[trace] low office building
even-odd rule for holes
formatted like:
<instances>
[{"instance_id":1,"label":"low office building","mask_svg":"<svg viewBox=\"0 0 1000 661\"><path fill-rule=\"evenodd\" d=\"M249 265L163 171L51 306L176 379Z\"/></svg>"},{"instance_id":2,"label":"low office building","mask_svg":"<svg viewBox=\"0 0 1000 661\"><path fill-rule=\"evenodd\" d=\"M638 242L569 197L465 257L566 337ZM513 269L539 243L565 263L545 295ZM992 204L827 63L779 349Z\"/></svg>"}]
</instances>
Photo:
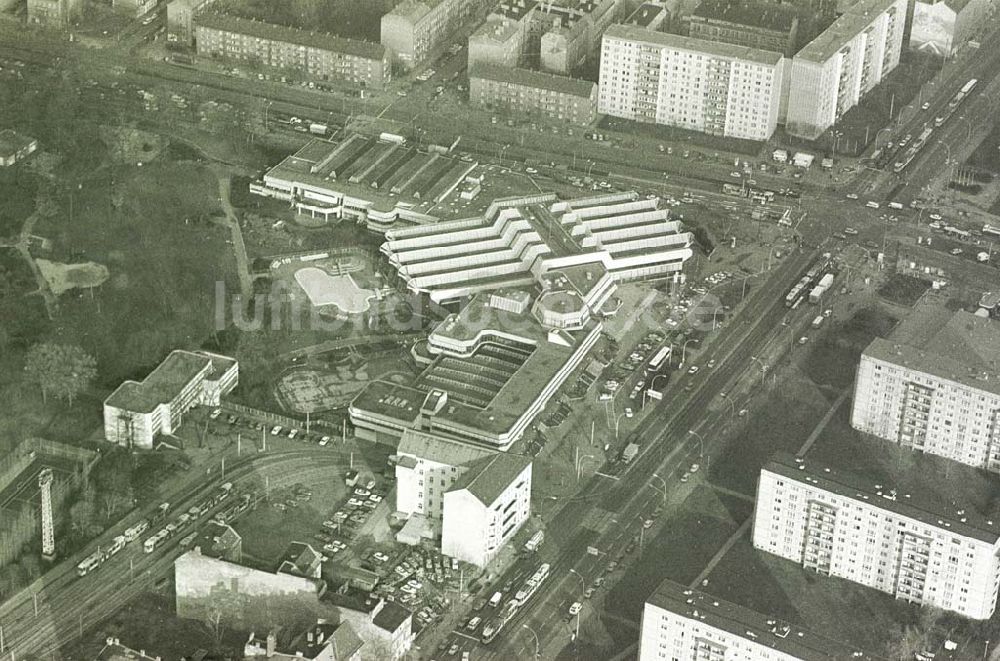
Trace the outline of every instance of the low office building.
<instances>
[{"instance_id":1,"label":"low office building","mask_svg":"<svg viewBox=\"0 0 1000 661\"><path fill-rule=\"evenodd\" d=\"M434 51L443 46L461 25L486 4L483 0L403 0L381 18L381 42L403 66L409 69L419 66L432 55Z\"/></svg>"},{"instance_id":2,"label":"low office building","mask_svg":"<svg viewBox=\"0 0 1000 661\"><path fill-rule=\"evenodd\" d=\"M584 126L593 123L597 116L597 86L592 82L563 76L491 64L479 64L469 70L469 98L472 106L497 109L531 117L536 116Z\"/></svg>"},{"instance_id":3,"label":"low office building","mask_svg":"<svg viewBox=\"0 0 1000 661\"><path fill-rule=\"evenodd\" d=\"M522 53L526 50L532 16L537 4L534 0L506 0L495 7L484 23L468 38L468 69L480 64L493 64L508 67L519 66Z\"/></svg>"},{"instance_id":4,"label":"low office building","mask_svg":"<svg viewBox=\"0 0 1000 661\"><path fill-rule=\"evenodd\" d=\"M161 657L149 655L145 649L136 650L132 649L121 643L120 639L112 637L107 637L105 646L100 650L95 658L95 661L161 661Z\"/></svg>"},{"instance_id":5,"label":"low office building","mask_svg":"<svg viewBox=\"0 0 1000 661\"><path fill-rule=\"evenodd\" d=\"M646 601L642 617L638 661L705 661L709 660L744 661L876 661L876 657L851 646L777 619L666 580L653 593Z\"/></svg>"},{"instance_id":6,"label":"low office building","mask_svg":"<svg viewBox=\"0 0 1000 661\"><path fill-rule=\"evenodd\" d=\"M51 26L66 26L79 19L83 9L83 0L27 0L27 18L29 23L41 24Z\"/></svg>"},{"instance_id":7,"label":"low office building","mask_svg":"<svg viewBox=\"0 0 1000 661\"><path fill-rule=\"evenodd\" d=\"M190 46L194 44L195 34L194 15L213 0L170 0L167 4L167 38L169 42Z\"/></svg>"},{"instance_id":8,"label":"low office building","mask_svg":"<svg viewBox=\"0 0 1000 661\"><path fill-rule=\"evenodd\" d=\"M780 120L787 62L781 53L658 32L626 25L614 25L605 32L601 62L598 111L603 114L640 122L668 125L715 135L762 141L770 138Z\"/></svg>"},{"instance_id":9,"label":"low office building","mask_svg":"<svg viewBox=\"0 0 1000 661\"><path fill-rule=\"evenodd\" d=\"M142 382L125 381L106 399L103 406L105 439L113 443L131 448L151 449L157 436L161 434L171 434L181 423L184 413L196 405L218 406L222 396L232 391L238 383L238 363L231 358L203 351L175 350L152 372Z\"/></svg>"},{"instance_id":10,"label":"low office building","mask_svg":"<svg viewBox=\"0 0 1000 661\"><path fill-rule=\"evenodd\" d=\"M793 57L798 47L801 24L799 11L792 7L762 3L734 3L730 0L709 0L700 4L687 18L689 37L782 53L786 57Z\"/></svg>"},{"instance_id":11,"label":"low office building","mask_svg":"<svg viewBox=\"0 0 1000 661\"><path fill-rule=\"evenodd\" d=\"M913 14L910 32L909 48L948 57L975 38L976 34L983 29L984 23L990 18L993 5L989 0L916 0L913 4Z\"/></svg>"},{"instance_id":12,"label":"low office building","mask_svg":"<svg viewBox=\"0 0 1000 661\"><path fill-rule=\"evenodd\" d=\"M814 140L834 124L898 66L903 44L907 5L907 0L861 0L849 8L826 29L799 51L792 60L786 127L789 135Z\"/></svg>"},{"instance_id":13,"label":"low office building","mask_svg":"<svg viewBox=\"0 0 1000 661\"><path fill-rule=\"evenodd\" d=\"M242 537L230 526L215 520L211 520L199 528L197 535L191 543L191 548L206 557L237 563L242 562Z\"/></svg>"},{"instance_id":14,"label":"low office building","mask_svg":"<svg viewBox=\"0 0 1000 661\"><path fill-rule=\"evenodd\" d=\"M277 69L289 70L316 80L348 82L363 87L380 89L391 80L390 63L386 48L379 44L327 35L203 10L197 12L193 19L197 52L202 55L234 61L246 61Z\"/></svg>"},{"instance_id":15,"label":"low office building","mask_svg":"<svg viewBox=\"0 0 1000 661\"><path fill-rule=\"evenodd\" d=\"M310 614L315 619L321 615L320 599L326 587L322 580L295 576L285 573L264 571L205 555L197 548L178 556L174 563L176 610L178 617L214 622L217 616L225 626L238 629L266 631L281 624L291 624L305 614Z\"/></svg>"},{"instance_id":16,"label":"low office building","mask_svg":"<svg viewBox=\"0 0 1000 661\"><path fill-rule=\"evenodd\" d=\"M286 550L278 566L277 572L299 577L317 579L321 578L323 556L319 553L308 543L292 542Z\"/></svg>"},{"instance_id":17,"label":"low office building","mask_svg":"<svg viewBox=\"0 0 1000 661\"><path fill-rule=\"evenodd\" d=\"M288 640L284 640L283 632L271 632L262 637L252 632L244 646L243 657L244 661L296 661L300 659L311 661L365 661L365 655L364 642L349 623L334 624L321 620Z\"/></svg>"},{"instance_id":18,"label":"low office building","mask_svg":"<svg viewBox=\"0 0 1000 661\"><path fill-rule=\"evenodd\" d=\"M37 140L9 129L0 131L0 166L5 167L11 166L25 159L37 150Z\"/></svg>"},{"instance_id":19,"label":"low office building","mask_svg":"<svg viewBox=\"0 0 1000 661\"><path fill-rule=\"evenodd\" d=\"M408 429L403 435L396 453L397 511L409 516L421 517L434 537L440 536L442 554L485 568L530 517L531 477L532 462L528 457L498 452L448 440L437 435Z\"/></svg>"},{"instance_id":20,"label":"low office building","mask_svg":"<svg viewBox=\"0 0 1000 661\"><path fill-rule=\"evenodd\" d=\"M939 501L922 492L904 493L887 485L878 485L850 473L823 467L782 452L763 467L758 486L752 542L757 549L785 558L823 575L846 579L881 591L908 602L944 609L974 619L987 619L994 613L1000 581L1000 519L994 520L952 502Z\"/></svg>"},{"instance_id":21,"label":"low office building","mask_svg":"<svg viewBox=\"0 0 1000 661\"><path fill-rule=\"evenodd\" d=\"M315 139L266 172L261 180L249 184L252 193L289 202L298 213L333 222L346 218L364 224L373 231L384 231L398 224L428 224L438 220L429 213L438 203L454 191L477 166L475 161L466 162L448 155L430 151L422 151L401 141L389 141L353 134L338 143Z\"/></svg>"},{"instance_id":22,"label":"low office building","mask_svg":"<svg viewBox=\"0 0 1000 661\"><path fill-rule=\"evenodd\" d=\"M863 353L858 367L851 418L852 426L879 439L887 440L919 452L937 455L996 473L1000 472L1000 364L996 355L1000 342L1000 322L959 310L942 327L935 329L932 320L922 318L922 337L906 336L915 323L905 322L890 338L873 340Z\"/></svg>"},{"instance_id":23,"label":"low office building","mask_svg":"<svg viewBox=\"0 0 1000 661\"><path fill-rule=\"evenodd\" d=\"M666 5L651 3L647 2L642 4L628 17L623 22L623 24L651 30L660 30L663 25L670 19L670 12Z\"/></svg>"}]
</instances>

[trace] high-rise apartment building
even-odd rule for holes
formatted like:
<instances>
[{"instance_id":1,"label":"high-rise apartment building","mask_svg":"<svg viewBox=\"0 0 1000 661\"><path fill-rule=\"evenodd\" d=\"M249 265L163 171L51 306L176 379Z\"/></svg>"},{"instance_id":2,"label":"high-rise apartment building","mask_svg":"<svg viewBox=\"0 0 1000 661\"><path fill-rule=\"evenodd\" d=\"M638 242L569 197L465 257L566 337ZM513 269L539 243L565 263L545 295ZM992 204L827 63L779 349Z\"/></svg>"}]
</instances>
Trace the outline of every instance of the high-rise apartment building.
<instances>
[{"instance_id":1,"label":"high-rise apartment building","mask_svg":"<svg viewBox=\"0 0 1000 661\"><path fill-rule=\"evenodd\" d=\"M937 455L994 472L1000 472L1000 360L997 353L1000 346L1000 322L961 311L917 346L892 339L876 338L862 354L857 373L851 420L852 426L861 431L917 451Z\"/></svg>"},{"instance_id":2,"label":"high-rise apartment building","mask_svg":"<svg viewBox=\"0 0 1000 661\"><path fill-rule=\"evenodd\" d=\"M952 611L973 619L988 619L994 612L1000 580L1000 520L989 519L969 509L951 509L923 493L902 493L886 485L871 484L858 476L817 465L782 452L763 467L758 487L753 534L754 547L792 561L820 574L842 578L888 593L899 599Z\"/></svg>"},{"instance_id":3,"label":"high-rise apartment building","mask_svg":"<svg viewBox=\"0 0 1000 661\"><path fill-rule=\"evenodd\" d=\"M779 119L786 60L779 52L767 51L652 31L632 26L614 25L605 32L602 49L598 109L600 113L636 121L669 125L710 134L754 140L767 140L774 131Z\"/></svg>"},{"instance_id":4,"label":"high-rise apartment building","mask_svg":"<svg viewBox=\"0 0 1000 661\"><path fill-rule=\"evenodd\" d=\"M907 5L906 0L860 0L799 51L792 60L786 127L790 135L814 140L853 107L898 65L902 49Z\"/></svg>"},{"instance_id":5,"label":"high-rise apartment building","mask_svg":"<svg viewBox=\"0 0 1000 661\"><path fill-rule=\"evenodd\" d=\"M638 661L817 661L821 659L832 661L875 661L875 657L854 647L772 617L666 580L656 590L646 601L642 619Z\"/></svg>"}]
</instances>

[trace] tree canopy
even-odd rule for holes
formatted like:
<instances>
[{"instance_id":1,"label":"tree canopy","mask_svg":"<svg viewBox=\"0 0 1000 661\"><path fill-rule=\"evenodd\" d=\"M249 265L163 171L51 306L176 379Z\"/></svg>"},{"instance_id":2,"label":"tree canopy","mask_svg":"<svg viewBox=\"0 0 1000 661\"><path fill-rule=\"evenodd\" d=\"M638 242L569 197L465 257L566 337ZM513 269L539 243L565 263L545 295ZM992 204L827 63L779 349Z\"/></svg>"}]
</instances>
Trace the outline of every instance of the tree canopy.
<instances>
[{"instance_id":1,"label":"tree canopy","mask_svg":"<svg viewBox=\"0 0 1000 661\"><path fill-rule=\"evenodd\" d=\"M60 399L64 399L71 406L75 397L88 386L97 374L95 358L78 346L49 343L39 343L30 348L25 357L25 369L27 379L40 387L44 401L50 394Z\"/></svg>"}]
</instances>

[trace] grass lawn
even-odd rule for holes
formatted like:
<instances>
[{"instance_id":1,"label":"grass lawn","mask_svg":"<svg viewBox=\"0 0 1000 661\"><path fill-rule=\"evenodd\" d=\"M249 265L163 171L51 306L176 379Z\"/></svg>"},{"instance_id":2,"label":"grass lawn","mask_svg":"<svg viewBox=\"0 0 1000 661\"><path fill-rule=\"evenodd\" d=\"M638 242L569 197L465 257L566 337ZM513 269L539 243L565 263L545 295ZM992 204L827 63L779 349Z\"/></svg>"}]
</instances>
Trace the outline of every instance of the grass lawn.
<instances>
[{"instance_id":1,"label":"grass lawn","mask_svg":"<svg viewBox=\"0 0 1000 661\"><path fill-rule=\"evenodd\" d=\"M18 234L26 218L32 214L35 208L35 196L38 185L37 176L22 166L13 167L0 169L0 191L4 191L0 198L0 237L13 237Z\"/></svg>"},{"instance_id":2,"label":"grass lawn","mask_svg":"<svg viewBox=\"0 0 1000 661\"><path fill-rule=\"evenodd\" d=\"M831 403L828 399L813 388L803 387L801 383L779 383L763 405L753 409L746 424L737 433L720 456L712 458L710 473L712 481L735 491L751 496L755 494L760 468L778 449L795 453L811 432Z\"/></svg>"},{"instance_id":3,"label":"grass lawn","mask_svg":"<svg viewBox=\"0 0 1000 661\"><path fill-rule=\"evenodd\" d=\"M109 268L110 280L92 293L67 294L61 299L58 339L80 345L97 357L100 383L113 388L125 378L141 378L172 348L198 346L213 329L216 282L228 282L228 291L234 290L231 250L225 243L226 231L201 219L218 210L216 178L199 166L154 162L143 167L114 172L116 191L109 195L108 180L102 179L76 192L74 223L59 217L40 223L37 232L54 240L54 259L65 261L92 260ZM116 197L122 203L116 210L111 203Z\"/></svg>"},{"instance_id":4,"label":"grass lawn","mask_svg":"<svg viewBox=\"0 0 1000 661\"><path fill-rule=\"evenodd\" d=\"M146 593L133 600L113 616L95 626L84 638L65 652L65 658L82 659L92 659L97 657L109 637L118 638L122 644L137 650L144 649L163 659L191 658L198 649L219 653L207 658L234 658L240 656L246 638L243 632L224 629L221 644L217 645L213 634L209 626L199 621L177 618L172 595Z\"/></svg>"},{"instance_id":5,"label":"grass lawn","mask_svg":"<svg viewBox=\"0 0 1000 661\"><path fill-rule=\"evenodd\" d=\"M903 306L912 307L927 290L931 286L928 281L908 275L896 273L890 276L888 280L878 289L878 294L887 300Z\"/></svg>"},{"instance_id":6,"label":"grass lawn","mask_svg":"<svg viewBox=\"0 0 1000 661\"><path fill-rule=\"evenodd\" d=\"M659 534L654 537L646 535L642 555L629 565L627 572L610 590L605 600L605 611L638 622L646 599L665 578L686 584L695 579L712 557L743 521L732 518L731 511L709 487L699 485L685 500L678 511L668 516Z\"/></svg>"},{"instance_id":7,"label":"grass lawn","mask_svg":"<svg viewBox=\"0 0 1000 661\"><path fill-rule=\"evenodd\" d=\"M851 318L842 322L835 320L832 328L828 328L811 347L809 355L805 362L804 369L808 377L817 385L827 385L840 389L847 387L852 383L861 354L874 338L887 336L895 326L897 320L880 307L874 306L860 310Z\"/></svg>"},{"instance_id":8,"label":"grass lawn","mask_svg":"<svg viewBox=\"0 0 1000 661\"><path fill-rule=\"evenodd\" d=\"M889 595L839 579L819 576L783 559L753 549L748 533L732 548L709 576L709 584L704 588L708 593L772 616L794 623L831 638L853 644L876 653L882 652L889 633L902 624L915 621L918 608L895 600Z\"/></svg>"}]
</instances>

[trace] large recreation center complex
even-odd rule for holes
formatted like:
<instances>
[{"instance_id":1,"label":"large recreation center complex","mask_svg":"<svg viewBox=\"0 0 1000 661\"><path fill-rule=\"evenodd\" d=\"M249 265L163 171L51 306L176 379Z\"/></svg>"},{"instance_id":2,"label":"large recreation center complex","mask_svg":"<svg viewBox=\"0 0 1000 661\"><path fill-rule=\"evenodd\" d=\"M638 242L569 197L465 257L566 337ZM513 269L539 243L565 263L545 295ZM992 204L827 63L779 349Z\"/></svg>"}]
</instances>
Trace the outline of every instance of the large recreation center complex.
<instances>
[{"instance_id":1,"label":"large recreation center complex","mask_svg":"<svg viewBox=\"0 0 1000 661\"><path fill-rule=\"evenodd\" d=\"M359 437L389 440L413 429L504 450L518 440L551 397L579 365L600 336L604 318L617 313L616 283L636 279L678 277L686 260L692 256L691 235L664 209L657 209L657 200L638 199L636 193L617 193L570 201L559 200L553 193L494 201L481 217L389 230L381 250L398 274L400 286L432 302L458 307L412 350L415 360L426 367L409 386L375 380L353 402L349 411Z\"/></svg>"}]
</instances>

